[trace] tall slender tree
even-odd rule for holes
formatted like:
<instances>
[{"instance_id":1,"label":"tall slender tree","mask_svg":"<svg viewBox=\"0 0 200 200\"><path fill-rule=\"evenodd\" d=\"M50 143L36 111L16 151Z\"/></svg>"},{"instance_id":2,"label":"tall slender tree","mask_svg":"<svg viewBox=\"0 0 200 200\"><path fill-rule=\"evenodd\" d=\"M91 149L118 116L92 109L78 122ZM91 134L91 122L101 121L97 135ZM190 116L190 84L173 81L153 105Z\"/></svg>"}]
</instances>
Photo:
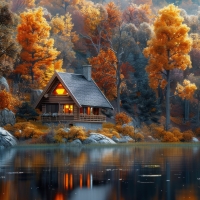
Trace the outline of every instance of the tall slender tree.
<instances>
[{"instance_id":1,"label":"tall slender tree","mask_svg":"<svg viewBox=\"0 0 200 200\"><path fill-rule=\"evenodd\" d=\"M25 12L20 15L21 19L21 23L19 24L18 29L17 39L19 43L22 47L22 50L20 56L21 60L21 64L19 64L15 70L16 73L30 77L33 85L35 79L39 83L38 87L43 88L51 77L55 70L62 71L62 60L57 60L57 56L61 53L54 48L54 40L49 37L51 28L48 24L43 16L43 12L42 8L37 8L39 9L31 10Z\"/></svg>"},{"instance_id":2,"label":"tall slender tree","mask_svg":"<svg viewBox=\"0 0 200 200\"><path fill-rule=\"evenodd\" d=\"M172 4L171 4L166 7L160 10L157 18L154 23L154 31L155 35L148 43L148 47L144 49L144 55L149 58L149 61L146 70L149 76L149 84L152 89L157 89L160 84L161 87L166 89L166 130L170 129L169 128L170 120L170 83L171 79L170 74L171 70L176 69L186 70L185 69L191 66L191 62L188 53L190 52L192 43L191 39L188 36L189 28L183 23L183 19L180 15L180 9Z\"/></svg>"}]
</instances>

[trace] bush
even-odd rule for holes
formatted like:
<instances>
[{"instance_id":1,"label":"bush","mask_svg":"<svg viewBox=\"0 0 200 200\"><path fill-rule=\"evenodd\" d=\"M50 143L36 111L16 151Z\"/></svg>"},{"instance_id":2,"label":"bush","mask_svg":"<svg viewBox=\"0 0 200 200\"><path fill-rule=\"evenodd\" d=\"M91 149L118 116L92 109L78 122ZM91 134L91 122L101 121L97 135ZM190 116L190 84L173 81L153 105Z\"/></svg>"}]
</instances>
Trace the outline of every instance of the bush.
<instances>
[{"instance_id":1,"label":"bush","mask_svg":"<svg viewBox=\"0 0 200 200\"><path fill-rule=\"evenodd\" d=\"M135 140L136 142L140 142L144 140L144 138L143 134L139 133L138 133L136 134L135 135Z\"/></svg>"},{"instance_id":2,"label":"bush","mask_svg":"<svg viewBox=\"0 0 200 200\"><path fill-rule=\"evenodd\" d=\"M114 129L115 128L115 124L111 123L103 123L102 126L102 128Z\"/></svg>"},{"instance_id":3,"label":"bush","mask_svg":"<svg viewBox=\"0 0 200 200\"><path fill-rule=\"evenodd\" d=\"M72 126L68 132L61 128L57 130L54 137L55 141L59 143L63 143L65 140L70 141L74 140L75 139L85 140L87 138L87 134L84 128L83 127L79 127L73 126L73 128Z\"/></svg>"},{"instance_id":4,"label":"bush","mask_svg":"<svg viewBox=\"0 0 200 200\"><path fill-rule=\"evenodd\" d=\"M176 137L180 142L183 138L183 135L180 131L180 129L174 127L170 129L170 132L172 132L175 138Z\"/></svg>"},{"instance_id":5,"label":"bush","mask_svg":"<svg viewBox=\"0 0 200 200\"><path fill-rule=\"evenodd\" d=\"M163 135L162 142L179 142L178 138L175 137L174 134L168 131L165 131Z\"/></svg>"},{"instance_id":6,"label":"bush","mask_svg":"<svg viewBox=\"0 0 200 200\"><path fill-rule=\"evenodd\" d=\"M21 139L38 138L44 135L44 130L47 130L47 127L40 124L36 125L33 124L29 122L19 122L21 123L17 123L14 125L15 126L9 125L4 126L5 129L10 132L13 133L16 138Z\"/></svg>"},{"instance_id":7,"label":"bush","mask_svg":"<svg viewBox=\"0 0 200 200\"><path fill-rule=\"evenodd\" d=\"M120 138L120 137L119 133L114 129L104 128L103 129L99 129L98 132L103 135L107 137L112 138L114 136L118 138Z\"/></svg>"},{"instance_id":8,"label":"bush","mask_svg":"<svg viewBox=\"0 0 200 200\"><path fill-rule=\"evenodd\" d=\"M14 136L19 139L20 138L25 139L34 138L38 138L44 135L44 133L40 128L39 130L36 126L29 122L20 122L22 123L17 123L13 126L14 132Z\"/></svg>"},{"instance_id":9,"label":"bush","mask_svg":"<svg viewBox=\"0 0 200 200\"><path fill-rule=\"evenodd\" d=\"M132 126L123 126L117 125L116 128L116 130L120 133L124 135L127 135L133 138L134 136L134 127Z\"/></svg>"},{"instance_id":10,"label":"bush","mask_svg":"<svg viewBox=\"0 0 200 200\"><path fill-rule=\"evenodd\" d=\"M132 121L131 117L130 117L124 112L119 112L121 113L116 114L115 119L116 125L120 125L127 124Z\"/></svg>"},{"instance_id":11,"label":"bush","mask_svg":"<svg viewBox=\"0 0 200 200\"><path fill-rule=\"evenodd\" d=\"M190 142L192 140L193 136L193 132L190 130L183 132L183 141L186 142Z\"/></svg>"},{"instance_id":12,"label":"bush","mask_svg":"<svg viewBox=\"0 0 200 200\"><path fill-rule=\"evenodd\" d=\"M153 135L153 137L159 140L162 140L164 136L165 132L164 127L162 126L157 126L152 129Z\"/></svg>"}]
</instances>

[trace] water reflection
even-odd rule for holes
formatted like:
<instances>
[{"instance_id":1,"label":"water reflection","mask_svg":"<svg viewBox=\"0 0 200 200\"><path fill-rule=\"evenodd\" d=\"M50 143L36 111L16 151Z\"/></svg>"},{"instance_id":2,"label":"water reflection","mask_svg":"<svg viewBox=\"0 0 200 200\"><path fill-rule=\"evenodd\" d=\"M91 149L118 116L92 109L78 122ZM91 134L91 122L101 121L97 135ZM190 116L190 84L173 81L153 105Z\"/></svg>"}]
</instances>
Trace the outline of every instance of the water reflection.
<instances>
[{"instance_id":1,"label":"water reflection","mask_svg":"<svg viewBox=\"0 0 200 200\"><path fill-rule=\"evenodd\" d=\"M190 147L181 148L181 147L166 148L154 147L136 147L84 148L80 149L74 148L28 149L13 149L0 151L0 199L5 200L80 200L94 200L127 200L131 199L150 200L197 199L200 195L200 148L196 145L194 148Z\"/></svg>"}]
</instances>

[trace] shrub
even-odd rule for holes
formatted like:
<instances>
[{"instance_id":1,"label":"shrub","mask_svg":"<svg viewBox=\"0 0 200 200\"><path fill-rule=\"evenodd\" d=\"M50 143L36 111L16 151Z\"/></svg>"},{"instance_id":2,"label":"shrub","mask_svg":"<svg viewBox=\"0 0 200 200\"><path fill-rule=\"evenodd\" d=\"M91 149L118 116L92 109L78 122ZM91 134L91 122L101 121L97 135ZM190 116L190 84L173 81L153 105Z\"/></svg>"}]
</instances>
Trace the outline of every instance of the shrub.
<instances>
[{"instance_id":1,"label":"shrub","mask_svg":"<svg viewBox=\"0 0 200 200\"><path fill-rule=\"evenodd\" d=\"M134 138L134 127L132 126L125 126L117 125L115 128L117 132L121 134L130 136L130 137Z\"/></svg>"},{"instance_id":2,"label":"shrub","mask_svg":"<svg viewBox=\"0 0 200 200\"><path fill-rule=\"evenodd\" d=\"M193 132L190 130L183 132L183 141L188 142L190 142L192 140L193 136Z\"/></svg>"},{"instance_id":3,"label":"shrub","mask_svg":"<svg viewBox=\"0 0 200 200\"><path fill-rule=\"evenodd\" d=\"M112 123L103 123L102 126L103 128L114 129L115 127L116 126Z\"/></svg>"},{"instance_id":4,"label":"shrub","mask_svg":"<svg viewBox=\"0 0 200 200\"><path fill-rule=\"evenodd\" d=\"M170 132L172 132L175 138L176 137L180 142L183 138L183 135L180 131L180 129L174 127L170 129Z\"/></svg>"},{"instance_id":5,"label":"shrub","mask_svg":"<svg viewBox=\"0 0 200 200\"><path fill-rule=\"evenodd\" d=\"M114 136L118 138L120 138L120 136L118 132L116 130L107 128L103 128L103 129L98 130L99 133L107 137L112 138Z\"/></svg>"},{"instance_id":6,"label":"shrub","mask_svg":"<svg viewBox=\"0 0 200 200\"><path fill-rule=\"evenodd\" d=\"M115 119L116 125L120 125L127 124L132 121L131 117L130 117L124 112L119 112L121 113L116 114Z\"/></svg>"},{"instance_id":7,"label":"shrub","mask_svg":"<svg viewBox=\"0 0 200 200\"><path fill-rule=\"evenodd\" d=\"M25 139L34 138L38 138L44 135L44 133L40 128L39 130L36 126L29 122L19 122L21 123L16 123L13 127L14 132L14 136L19 139L20 138Z\"/></svg>"},{"instance_id":8,"label":"shrub","mask_svg":"<svg viewBox=\"0 0 200 200\"><path fill-rule=\"evenodd\" d=\"M165 131L163 126L156 126L158 127L154 127L152 131L153 131L153 137L157 139L162 140L164 136L165 132Z\"/></svg>"},{"instance_id":9,"label":"shrub","mask_svg":"<svg viewBox=\"0 0 200 200\"><path fill-rule=\"evenodd\" d=\"M143 134L139 133L138 133L136 134L135 135L135 140L136 142L140 142L144 140L144 138Z\"/></svg>"},{"instance_id":10,"label":"shrub","mask_svg":"<svg viewBox=\"0 0 200 200\"><path fill-rule=\"evenodd\" d=\"M179 142L178 138L175 137L174 134L169 131L164 131L163 135L162 142Z\"/></svg>"},{"instance_id":11,"label":"shrub","mask_svg":"<svg viewBox=\"0 0 200 200\"><path fill-rule=\"evenodd\" d=\"M87 134L83 127L79 127L73 126L73 128L72 126L68 132L61 128L56 131L54 138L56 141L56 142L60 143L64 142L65 139L69 141L71 141L75 139L78 139L83 140L87 138Z\"/></svg>"}]
</instances>

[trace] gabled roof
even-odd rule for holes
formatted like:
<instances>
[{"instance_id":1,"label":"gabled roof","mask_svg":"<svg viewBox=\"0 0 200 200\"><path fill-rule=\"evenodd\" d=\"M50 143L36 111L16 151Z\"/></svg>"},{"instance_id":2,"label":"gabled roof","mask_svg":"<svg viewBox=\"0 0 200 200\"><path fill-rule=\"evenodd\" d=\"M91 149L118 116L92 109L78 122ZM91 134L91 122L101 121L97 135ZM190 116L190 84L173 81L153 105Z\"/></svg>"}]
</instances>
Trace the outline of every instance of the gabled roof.
<instances>
[{"instance_id":1,"label":"gabled roof","mask_svg":"<svg viewBox=\"0 0 200 200\"><path fill-rule=\"evenodd\" d=\"M77 74L61 72L55 72L49 83L44 90L38 100L35 104L36 108L42 99L42 98L46 93L54 79L57 77L65 88L69 93L79 107L85 106L98 107L114 109L110 103L103 93L101 91L93 80L89 81L82 75L81 74Z\"/></svg>"}]
</instances>

